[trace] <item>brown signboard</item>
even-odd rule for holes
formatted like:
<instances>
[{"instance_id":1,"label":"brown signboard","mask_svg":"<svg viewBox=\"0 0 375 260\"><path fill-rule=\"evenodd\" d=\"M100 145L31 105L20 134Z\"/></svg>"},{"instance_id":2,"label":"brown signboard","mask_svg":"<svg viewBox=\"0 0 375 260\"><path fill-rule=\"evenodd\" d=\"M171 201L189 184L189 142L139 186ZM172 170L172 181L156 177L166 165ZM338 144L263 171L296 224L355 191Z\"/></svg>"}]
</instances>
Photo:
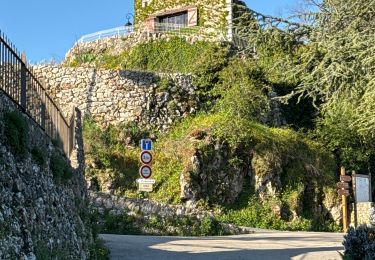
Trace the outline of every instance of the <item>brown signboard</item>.
<instances>
[{"instance_id":1,"label":"brown signboard","mask_svg":"<svg viewBox=\"0 0 375 260\"><path fill-rule=\"evenodd\" d=\"M350 182L351 180L351 176L344 175L340 175L340 181L343 182Z\"/></svg>"},{"instance_id":2,"label":"brown signboard","mask_svg":"<svg viewBox=\"0 0 375 260\"><path fill-rule=\"evenodd\" d=\"M349 189L349 183L347 182L339 182L335 185L337 185L337 188L342 189Z\"/></svg>"},{"instance_id":3,"label":"brown signboard","mask_svg":"<svg viewBox=\"0 0 375 260\"><path fill-rule=\"evenodd\" d=\"M338 192L339 195L348 196L349 196L349 190L341 189L339 189Z\"/></svg>"}]
</instances>

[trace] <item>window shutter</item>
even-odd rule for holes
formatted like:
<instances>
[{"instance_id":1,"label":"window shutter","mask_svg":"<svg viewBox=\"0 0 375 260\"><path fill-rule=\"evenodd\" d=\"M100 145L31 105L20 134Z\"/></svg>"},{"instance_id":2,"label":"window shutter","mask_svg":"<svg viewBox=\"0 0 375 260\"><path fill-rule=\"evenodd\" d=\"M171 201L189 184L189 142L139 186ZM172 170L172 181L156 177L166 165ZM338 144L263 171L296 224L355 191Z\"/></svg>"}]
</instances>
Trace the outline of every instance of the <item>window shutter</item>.
<instances>
[{"instance_id":1,"label":"window shutter","mask_svg":"<svg viewBox=\"0 0 375 260\"><path fill-rule=\"evenodd\" d=\"M146 23L146 27L148 32L154 32L155 28L155 18L153 17L149 17L148 19L147 17Z\"/></svg>"},{"instance_id":2,"label":"window shutter","mask_svg":"<svg viewBox=\"0 0 375 260\"><path fill-rule=\"evenodd\" d=\"M188 10L188 26L197 26L198 24L198 12L197 8L192 8Z\"/></svg>"}]
</instances>

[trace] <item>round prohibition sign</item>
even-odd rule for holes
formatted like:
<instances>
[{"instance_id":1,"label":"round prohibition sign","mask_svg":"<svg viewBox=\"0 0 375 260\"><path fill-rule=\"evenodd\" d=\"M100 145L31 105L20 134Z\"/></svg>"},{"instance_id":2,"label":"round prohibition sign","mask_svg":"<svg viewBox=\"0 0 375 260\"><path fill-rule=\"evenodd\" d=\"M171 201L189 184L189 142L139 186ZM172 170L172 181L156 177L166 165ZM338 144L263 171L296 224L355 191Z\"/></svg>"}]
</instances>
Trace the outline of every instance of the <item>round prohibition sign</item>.
<instances>
[{"instance_id":1,"label":"round prohibition sign","mask_svg":"<svg viewBox=\"0 0 375 260\"><path fill-rule=\"evenodd\" d=\"M153 158L151 153L148 151L143 151L140 156L140 159L143 164L149 164L151 163Z\"/></svg>"},{"instance_id":2,"label":"round prohibition sign","mask_svg":"<svg viewBox=\"0 0 375 260\"><path fill-rule=\"evenodd\" d=\"M140 173L141 177L145 178L146 179L150 178L152 174L152 170L150 166L146 165L143 165L140 169Z\"/></svg>"}]
</instances>

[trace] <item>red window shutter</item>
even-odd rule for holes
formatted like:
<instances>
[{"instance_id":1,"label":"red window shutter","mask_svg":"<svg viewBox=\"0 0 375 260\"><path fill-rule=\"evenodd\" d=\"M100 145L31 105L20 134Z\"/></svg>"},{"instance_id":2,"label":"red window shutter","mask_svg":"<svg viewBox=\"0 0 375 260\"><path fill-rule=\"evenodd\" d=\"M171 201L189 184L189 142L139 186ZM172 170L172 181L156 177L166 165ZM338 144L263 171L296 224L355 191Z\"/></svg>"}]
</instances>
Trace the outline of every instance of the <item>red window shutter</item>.
<instances>
[{"instance_id":1,"label":"red window shutter","mask_svg":"<svg viewBox=\"0 0 375 260\"><path fill-rule=\"evenodd\" d=\"M192 8L188 10L188 26L197 26L198 24L198 12L197 8Z\"/></svg>"},{"instance_id":2,"label":"red window shutter","mask_svg":"<svg viewBox=\"0 0 375 260\"><path fill-rule=\"evenodd\" d=\"M155 28L155 18L153 17L149 17L148 19L147 17L146 23L146 27L149 33L150 32L154 32Z\"/></svg>"}]
</instances>

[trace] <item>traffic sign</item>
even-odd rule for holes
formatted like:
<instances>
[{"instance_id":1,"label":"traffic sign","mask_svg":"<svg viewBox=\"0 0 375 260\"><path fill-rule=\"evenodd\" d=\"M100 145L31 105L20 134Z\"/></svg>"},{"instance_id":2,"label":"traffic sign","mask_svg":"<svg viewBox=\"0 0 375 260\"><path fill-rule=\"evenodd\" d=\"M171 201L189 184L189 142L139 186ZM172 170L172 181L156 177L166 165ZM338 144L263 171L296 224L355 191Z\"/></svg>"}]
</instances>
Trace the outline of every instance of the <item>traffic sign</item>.
<instances>
[{"instance_id":1,"label":"traffic sign","mask_svg":"<svg viewBox=\"0 0 375 260\"><path fill-rule=\"evenodd\" d=\"M351 180L351 176L344 175L340 175L340 181L345 182L350 182Z\"/></svg>"},{"instance_id":2,"label":"traffic sign","mask_svg":"<svg viewBox=\"0 0 375 260\"><path fill-rule=\"evenodd\" d=\"M141 177L142 177L146 179L150 178L152 174L152 170L150 166L146 165L142 165L144 166L141 166L140 171L139 170Z\"/></svg>"},{"instance_id":3,"label":"traffic sign","mask_svg":"<svg viewBox=\"0 0 375 260\"><path fill-rule=\"evenodd\" d=\"M154 184L155 184L156 181L153 179L137 179L138 184L139 183Z\"/></svg>"},{"instance_id":4,"label":"traffic sign","mask_svg":"<svg viewBox=\"0 0 375 260\"><path fill-rule=\"evenodd\" d=\"M143 183L139 183L138 187L138 191L152 192L153 190L153 184Z\"/></svg>"},{"instance_id":5,"label":"traffic sign","mask_svg":"<svg viewBox=\"0 0 375 260\"><path fill-rule=\"evenodd\" d=\"M151 152L147 151L143 151L140 156L140 161L144 164L149 164L151 163L153 158Z\"/></svg>"},{"instance_id":6,"label":"traffic sign","mask_svg":"<svg viewBox=\"0 0 375 260\"><path fill-rule=\"evenodd\" d=\"M152 149L152 140L150 139L142 139L141 142L141 147L142 151L151 151Z\"/></svg>"},{"instance_id":7,"label":"traffic sign","mask_svg":"<svg viewBox=\"0 0 375 260\"><path fill-rule=\"evenodd\" d=\"M349 196L349 190L343 189L339 189L338 192L339 195L345 196Z\"/></svg>"},{"instance_id":8,"label":"traffic sign","mask_svg":"<svg viewBox=\"0 0 375 260\"><path fill-rule=\"evenodd\" d=\"M339 182L335 185L337 185L337 188L342 189L349 189L349 183L347 182Z\"/></svg>"}]
</instances>

